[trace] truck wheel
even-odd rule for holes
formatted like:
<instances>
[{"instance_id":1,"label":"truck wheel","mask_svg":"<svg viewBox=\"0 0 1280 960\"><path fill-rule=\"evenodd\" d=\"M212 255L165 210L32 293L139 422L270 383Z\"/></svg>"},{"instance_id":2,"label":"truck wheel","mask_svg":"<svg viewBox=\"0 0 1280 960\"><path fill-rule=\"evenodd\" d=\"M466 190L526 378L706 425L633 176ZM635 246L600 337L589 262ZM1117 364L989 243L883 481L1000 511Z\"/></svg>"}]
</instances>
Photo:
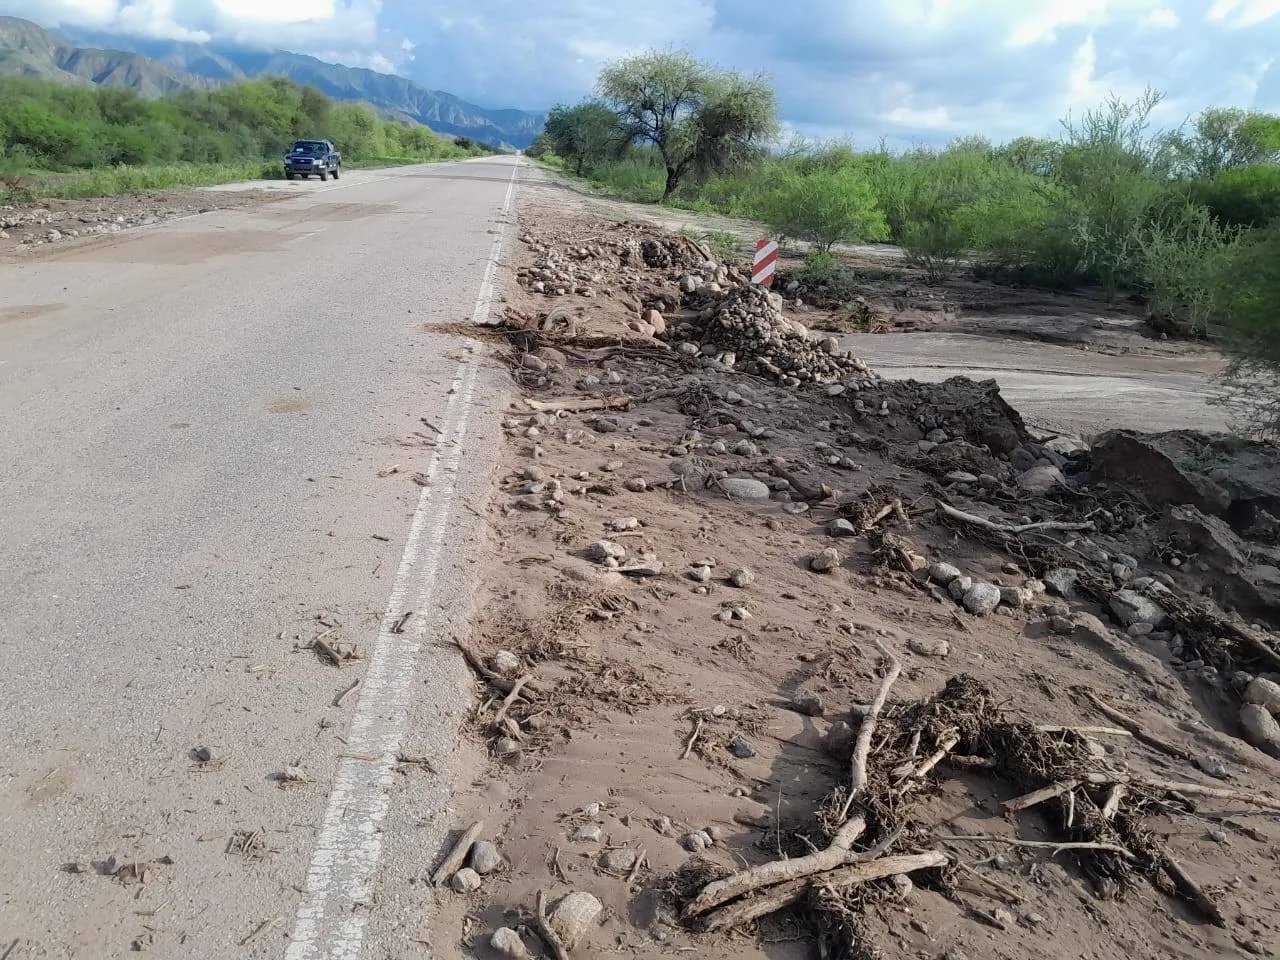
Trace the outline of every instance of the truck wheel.
<instances>
[{"instance_id":1,"label":"truck wheel","mask_svg":"<svg viewBox=\"0 0 1280 960\"><path fill-rule=\"evenodd\" d=\"M286 180L293 181L296 175L292 172L286 172L285 175Z\"/></svg>"},{"instance_id":2,"label":"truck wheel","mask_svg":"<svg viewBox=\"0 0 1280 960\"><path fill-rule=\"evenodd\" d=\"M332 174L334 180L338 180L340 177L340 166L333 169Z\"/></svg>"},{"instance_id":3,"label":"truck wheel","mask_svg":"<svg viewBox=\"0 0 1280 960\"><path fill-rule=\"evenodd\" d=\"M319 171L319 177L322 182L327 181L328 177L328 172L323 169Z\"/></svg>"}]
</instances>

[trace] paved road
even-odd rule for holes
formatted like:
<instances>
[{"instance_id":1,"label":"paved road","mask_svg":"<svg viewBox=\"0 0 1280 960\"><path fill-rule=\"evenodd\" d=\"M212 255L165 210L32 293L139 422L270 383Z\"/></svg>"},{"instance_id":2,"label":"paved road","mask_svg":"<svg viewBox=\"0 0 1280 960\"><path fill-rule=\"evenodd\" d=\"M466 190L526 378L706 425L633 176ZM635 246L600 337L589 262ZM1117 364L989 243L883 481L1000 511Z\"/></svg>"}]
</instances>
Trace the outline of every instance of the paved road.
<instances>
[{"instance_id":1,"label":"paved road","mask_svg":"<svg viewBox=\"0 0 1280 960\"><path fill-rule=\"evenodd\" d=\"M406 881L425 872L450 822L447 790L470 762L453 734L467 687L465 671L443 643L468 612L469 542L479 535L466 503L485 495L496 437L497 377L464 338L432 330L485 311L518 166L512 157L349 176L337 184L303 183L293 196L0 263L0 874L0 951L7 959L128 956L138 947L159 958L289 957L426 956L402 917L422 919L430 898ZM321 634L339 650L357 647L362 660L340 669L304 647ZM102 874L109 859L150 862L143 885ZM433 766L392 767L399 754L430 755ZM210 746L214 761L200 765L191 751ZM397 879L390 885L372 882L384 867ZM335 706L338 695L360 678L364 684ZM291 767L305 782L280 781Z\"/></svg>"},{"instance_id":2,"label":"paved road","mask_svg":"<svg viewBox=\"0 0 1280 960\"><path fill-rule=\"evenodd\" d=\"M1180 429L1224 430L1228 424L1222 408L1208 405L1213 395L1211 379L1221 364L1204 356L1113 356L1049 343L955 333L905 333L844 335L841 341L885 377L933 382L957 376L998 380L1003 397L1030 422L1045 429L1090 436L1111 428L1127 428L1154 431Z\"/></svg>"}]
</instances>

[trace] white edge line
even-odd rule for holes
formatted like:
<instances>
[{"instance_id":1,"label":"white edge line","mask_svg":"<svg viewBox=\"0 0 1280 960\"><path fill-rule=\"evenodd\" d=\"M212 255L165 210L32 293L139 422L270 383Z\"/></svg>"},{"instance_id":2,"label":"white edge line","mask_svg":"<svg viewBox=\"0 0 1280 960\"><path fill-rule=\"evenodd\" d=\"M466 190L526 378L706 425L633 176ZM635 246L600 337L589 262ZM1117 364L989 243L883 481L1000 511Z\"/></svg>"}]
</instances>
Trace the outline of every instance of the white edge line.
<instances>
[{"instance_id":1,"label":"white edge line","mask_svg":"<svg viewBox=\"0 0 1280 960\"><path fill-rule=\"evenodd\" d=\"M403 737L421 643L436 615L415 616L410 631L399 635L391 631L406 609L431 610L435 577L448 539L456 494L456 476L461 464L478 372L477 366L469 357L458 364L449 393L443 433L426 469L427 480L415 511L345 745L345 757L338 762L329 799L308 872L304 897L298 908L292 936L284 960L358 960L369 916L357 906L371 902L382 848L382 827L390 807L389 789ZM491 250L472 318L485 320L492 305L494 280L519 166L518 159L502 206L503 222ZM420 594L407 603L413 582L420 583ZM446 476L437 484L442 465Z\"/></svg>"}]
</instances>

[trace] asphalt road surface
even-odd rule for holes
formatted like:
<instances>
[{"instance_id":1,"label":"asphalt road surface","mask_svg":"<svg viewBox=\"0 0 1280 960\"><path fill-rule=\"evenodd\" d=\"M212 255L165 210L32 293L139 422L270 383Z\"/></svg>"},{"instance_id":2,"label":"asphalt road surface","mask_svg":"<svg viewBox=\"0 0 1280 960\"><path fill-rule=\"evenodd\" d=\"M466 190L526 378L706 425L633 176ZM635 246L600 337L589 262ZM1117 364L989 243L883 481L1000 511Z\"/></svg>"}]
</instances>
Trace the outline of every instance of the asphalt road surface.
<instances>
[{"instance_id":1,"label":"asphalt road surface","mask_svg":"<svg viewBox=\"0 0 1280 960\"><path fill-rule=\"evenodd\" d=\"M454 736L469 680L448 638L468 617L478 520L467 507L486 496L502 403L498 378L479 346L439 325L465 323L488 310L519 179L531 170L508 157L349 175L337 184L294 184L290 197L37 253L0 265L0 906L0 952L6 959L149 956L160 958L286 957L290 959L429 956L431 896L420 883L450 829L449 784L465 781L472 759ZM353 662L337 667L311 646L317 638Z\"/></svg>"}]
</instances>

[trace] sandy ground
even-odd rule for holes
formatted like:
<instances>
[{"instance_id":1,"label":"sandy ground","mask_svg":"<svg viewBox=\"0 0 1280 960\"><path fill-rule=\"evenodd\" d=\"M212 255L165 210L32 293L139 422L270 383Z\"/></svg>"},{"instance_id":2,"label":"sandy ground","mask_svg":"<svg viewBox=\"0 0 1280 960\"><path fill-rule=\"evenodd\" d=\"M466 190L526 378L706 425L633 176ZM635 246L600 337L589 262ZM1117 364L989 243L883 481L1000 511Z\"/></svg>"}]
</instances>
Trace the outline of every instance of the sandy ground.
<instances>
[{"instance_id":1,"label":"sandy ground","mask_svg":"<svg viewBox=\"0 0 1280 960\"><path fill-rule=\"evenodd\" d=\"M997 547L970 527L940 522L933 506L941 498L982 514L1079 519L1088 510L1079 498L1029 495L1014 486L1008 461L977 445L1001 410L978 390L869 381L866 413L817 386L790 388L753 376L708 370L628 329L647 303L673 289L678 268L610 281L610 251L633 230L634 207L600 218L602 201L551 186L525 190L520 211L527 246L514 263L532 281L548 244L598 277L582 296L550 297L508 285L508 316L519 327L565 321L578 337L513 333L507 347L518 389L556 410L583 398L642 396L620 410L551 414L513 407L488 522L493 560L474 631L460 639L479 674L470 734L488 746L493 765L459 806L457 828L475 819L506 861L477 891L447 904L432 945L440 956L498 958L489 937L504 925L541 951L531 910L539 890L554 902L573 889L599 897L604 911L588 925L573 956L796 958L816 956L810 908L775 914L736 933L705 934L680 920L683 869L723 872L808 852L828 842L816 812L850 772L831 746L834 727L872 699L886 675L882 644L902 662L889 713L936 694L955 676L972 676L1010 721L1041 725L1110 725L1089 693L1176 745L1177 756L1120 732L1061 735L1091 768L1153 784L1176 781L1271 792L1280 784L1280 765L1238 739L1239 693L1215 667L1178 658L1172 633L1130 638L1113 625L1096 595L1041 596L991 617L972 616L917 570L917 561L948 561L977 580L1015 589L1061 558L1133 556L1138 568L1196 596L1196 581L1169 567L1140 513L1103 534ZM1223 927L1143 875L1115 886L1073 854L942 836L972 835L1059 843L1075 812L1050 803L1013 816L999 806L1029 786L942 761L910 798L910 851L939 850L965 874L917 874L915 885L883 882L847 901L860 917L858 952L829 956L1185 958L1277 956L1280 817L1234 800L1172 801L1160 786L1139 788L1131 809L1226 914ZM845 338L887 376L996 375L1042 427L1091 433L1104 425L1209 424L1201 379L1213 358L1180 359L1175 347L1099 357L1069 346L961 334L919 333ZM764 480L778 493L762 503L735 502L708 481L721 474ZM628 577L586 557L602 538L659 572ZM949 425L947 465L921 455L921 410ZM1131 493L1100 485L1084 499L1125 515ZM992 472L983 492L947 471ZM700 830L715 842L696 860L686 838ZM852 538L830 537L827 524L843 517L855 524ZM834 567L818 574L812 561L832 548ZM1211 757L1223 761L1215 781L1200 768ZM509 694L521 674L532 692ZM893 412L875 417L882 396ZM741 587L730 573L751 571Z\"/></svg>"}]
</instances>

